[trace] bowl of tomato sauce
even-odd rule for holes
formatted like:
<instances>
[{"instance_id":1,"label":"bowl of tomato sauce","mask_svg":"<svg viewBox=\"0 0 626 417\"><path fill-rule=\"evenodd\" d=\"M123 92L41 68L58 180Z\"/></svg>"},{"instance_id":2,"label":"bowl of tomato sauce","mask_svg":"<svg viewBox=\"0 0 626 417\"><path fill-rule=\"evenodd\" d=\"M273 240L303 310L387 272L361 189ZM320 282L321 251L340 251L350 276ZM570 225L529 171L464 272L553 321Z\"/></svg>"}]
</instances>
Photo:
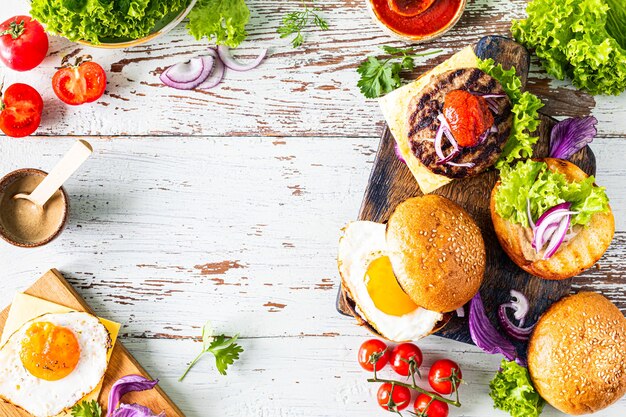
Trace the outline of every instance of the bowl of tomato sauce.
<instances>
[{"instance_id":1,"label":"bowl of tomato sauce","mask_svg":"<svg viewBox=\"0 0 626 417\"><path fill-rule=\"evenodd\" d=\"M413 43L418 43L428 41L443 35L456 24L464 12L467 0L366 0L368 8L373 18L382 29L389 34L402 40Z\"/></svg>"}]
</instances>

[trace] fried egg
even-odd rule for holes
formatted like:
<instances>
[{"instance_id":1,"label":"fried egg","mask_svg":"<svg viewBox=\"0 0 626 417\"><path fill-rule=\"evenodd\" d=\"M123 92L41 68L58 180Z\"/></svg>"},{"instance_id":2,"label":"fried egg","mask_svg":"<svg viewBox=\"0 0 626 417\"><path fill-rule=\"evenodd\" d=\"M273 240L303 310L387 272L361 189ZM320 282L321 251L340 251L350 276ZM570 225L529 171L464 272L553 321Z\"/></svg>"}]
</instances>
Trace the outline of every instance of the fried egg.
<instances>
[{"instance_id":1,"label":"fried egg","mask_svg":"<svg viewBox=\"0 0 626 417\"><path fill-rule=\"evenodd\" d=\"M77 403L87 394L94 390L103 377L107 367L107 354L111 346L111 340L107 330L97 317L81 312L70 312L59 314L45 314L23 324L6 342L0 349L0 398L22 408L36 417L47 417L54 416Z\"/></svg>"},{"instance_id":2,"label":"fried egg","mask_svg":"<svg viewBox=\"0 0 626 417\"><path fill-rule=\"evenodd\" d=\"M368 221L356 221L347 225L339 244L338 261L339 269L343 284L354 302L356 312L385 338L395 341L417 340L430 334L436 327L437 323L443 319L443 314L427 310L416 305L402 289L398 283L392 269L385 237L386 225Z\"/></svg>"}]
</instances>

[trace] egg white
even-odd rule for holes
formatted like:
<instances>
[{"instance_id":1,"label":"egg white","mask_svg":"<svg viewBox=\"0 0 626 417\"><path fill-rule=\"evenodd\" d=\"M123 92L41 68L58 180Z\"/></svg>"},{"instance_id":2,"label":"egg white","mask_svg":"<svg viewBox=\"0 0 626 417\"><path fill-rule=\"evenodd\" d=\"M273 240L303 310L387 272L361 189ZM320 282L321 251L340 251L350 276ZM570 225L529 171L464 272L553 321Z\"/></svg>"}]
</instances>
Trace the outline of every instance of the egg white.
<instances>
[{"instance_id":1,"label":"egg white","mask_svg":"<svg viewBox=\"0 0 626 417\"><path fill-rule=\"evenodd\" d=\"M36 417L48 417L57 415L65 409L73 406L96 387L103 377L107 367L107 352L111 345L109 333L102 323L95 317L87 313L78 312L57 314L46 314L24 323L7 341L0 349L0 398L22 408ZM27 329L35 322L47 322L70 329L76 335L80 348L80 357L75 369L67 376L57 381L49 381L35 377L24 367L20 358L22 343Z\"/></svg>"},{"instance_id":2,"label":"egg white","mask_svg":"<svg viewBox=\"0 0 626 417\"><path fill-rule=\"evenodd\" d=\"M368 267L372 261L383 256L388 256L388 252L385 235L386 225L368 221L357 221L349 224L344 228L344 233L339 242L338 263L343 283L347 288L352 299L355 303L357 313L373 327L384 337L393 341L404 341L417 340L431 334L436 325L444 317L441 313L430 311L420 307L409 313L399 316L389 315L378 309L369 294L365 280Z\"/></svg>"}]
</instances>

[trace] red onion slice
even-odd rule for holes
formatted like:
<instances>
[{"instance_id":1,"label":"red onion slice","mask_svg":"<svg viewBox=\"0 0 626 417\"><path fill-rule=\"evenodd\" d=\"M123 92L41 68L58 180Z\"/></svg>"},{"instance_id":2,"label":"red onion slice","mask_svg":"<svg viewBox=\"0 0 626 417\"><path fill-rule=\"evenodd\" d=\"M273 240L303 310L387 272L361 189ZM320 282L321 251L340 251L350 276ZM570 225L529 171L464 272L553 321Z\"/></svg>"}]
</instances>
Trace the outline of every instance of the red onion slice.
<instances>
[{"instance_id":1,"label":"red onion slice","mask_svg":"<svg viewBox=\"0 0 626 417\"><path fill-rule=\"evenodd\" d=\"M255 68L262 62L266 55L268 51L267 49L262 49L257 57L251 63L247 64L242 64L232 57L230 50L227 46L223 45L219 45L217 51L221 60L222 60L225 66L236 71L247 71Z\"/></svg>"},{"instance_id":2,"label":"red onion slice","mask_svg":"<svg viewBox=\"0 0 626 417\"><path fill-rule=\"evenodd\" d=\"M511 302L500 305L498 312L499 321L502 326L508 335L518 340L523 341L528 340L533 329L534 325L523 328L525 319L529 311L529 303L527 298L520 292L512 289L510 292L512 298ZM509 318L506 311L508 309L512 309L514 318L520 322L516 326Z\"/></svg>"},{"instance_id":3,"label":"red onion slice","mask_svg":"<svg viewBox=\"0 0 626 417\"><path fill-rule=\"evenodd\" d=\"M203 60L200 58L195 58L185 62L173 65L164 71L163 74L170 80L177 83L189 83L194 81L201 77L205 69Z\"/></svg>"},{"instance_id":4,"label":"red onion slice","mask_svg":"<svg viewBox=\"0 0 626 417\"><path fill-rule=\"evenodd\" d=\"M536 226L538 226L542 223L546 216L547 216L552 212L556 210L567 210L571 207L571 203L567 202L565 202L557 205L545 211L538 219L536 223Z\"/></svg>"},{"instance_id":5,"label":"red onion slice","mask_svg":"<svg viewBox=\"0 0 626 417\"><path fill-rule=\"evenodd\" d=\"M506 338L500 334L492 324L486 314L482 300L479 292L471 299L469 314L469 327L472 340L479 348L488 353L495 354L500 353L504 355L507 360L511 361L517 359L517 354L515 346Z\"/></svg>"},{"instance_id":6,"label":"red onion slice","mask_svg":"<svg viewBox=\"0 0 626 417\"><path fill-rule=\"evenodd\" d=\"M449 165L459 167L463 167L472 168L476 165L475 164L471 162L463 163L445 162Z\"/></svg>"},{"instance_id":7,"label":"red onion slice","mask_svg":"<svg viewBox=\"0 0 626 417\"><path fill-rule=\"evenodd\" d=\"M201 84L196 87L199 89L209 89L214 87L218 85L222 80L224 76L225 70L225 65L221 60L216 53L215 59L215 63L212 71L208 77Z\"/></svg>"},{"instance_id":8,"label":"red onion slice","mask_svg":"<svg viewBox=\"0 0 626 417\"><path fill-rule=\"evenodd\" d=\"M562 219L557 229L554 233L546 250L543 257L544 260L548 259L556 253L563 242L564 239L570 226L571 216L568 215Z\"/></svg>"},{"instance_id":9,"label":"red onion slice","mask_svg":"<svg viewBox=\"0 0 626 417\"><path fill-rule=\"evenodd\" d=\"M176 64L169 68L160 75L160 80L166 85L177 89L186 90L190 90L195 88L206 80L212 70L215 61L214 57L207 57L195 58L185 63ZM201 68L199 75L196 75L197 68Z\"/></svg>"},{"instance_id":10,"label":"red onion slice","mask_svg":"<svg viewBox=\"0 0 626 417\"><path fill-rule=\"evenodd\" d=\"M546 242L551 239L552 235L556 230L555 228L564 217L568 217L573 214L577 214L577 212L569 211L572 203L565 202L555 206L543 213L536 223L535 226L532 244L533 248L538 252L542 249Z\"/></svg>"},{"instance_id":11,"label":"red onion slice","mask_svg":"<svg viewBox=\"0 0 626 417\"><path fill-rule=\"evenodd\" d=\"M456 309L456 315L460 318L461 318L465 317L465 313L464 306L462 306Z\"/></svg>"}]
</instances>

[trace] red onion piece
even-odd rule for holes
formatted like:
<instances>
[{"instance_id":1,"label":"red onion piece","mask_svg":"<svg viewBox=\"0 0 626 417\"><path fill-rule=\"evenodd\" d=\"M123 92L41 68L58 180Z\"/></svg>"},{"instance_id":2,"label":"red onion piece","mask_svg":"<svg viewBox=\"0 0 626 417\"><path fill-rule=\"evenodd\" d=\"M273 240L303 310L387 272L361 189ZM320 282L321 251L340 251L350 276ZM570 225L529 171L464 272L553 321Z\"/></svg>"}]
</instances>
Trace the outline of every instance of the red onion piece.
<instances>
[{"instance_id":1,"label":"red onion piece","mask_svg":"<svg viewBox=\"0 0 626 417\"><path fill-rule=\"evenodd\" d=\"M534 325L524 328L523 325L529 310L529 303L527 298L520 292L515 290L511 290L510 293L513 300L511 302L500 305L498 313L499 322L502 326L508 335L518 340L523 341L528 340L533 329ZM515 319L519 321L519 325L516 325L508 318L506 310L510 308L513 310Z\"/></svg>"},{"instance_id":2,"label":"red onion piece","mask_svg":"<svg viewBox=\"0 0 626 417\"><path fill-rule=\"evenodd\" d=\"M557 205L545 211L538 219L536 223L536 226L538 226L542 223L546 216L550 214L552 211L556 210L560 210L564 209L567 210L571 207L571 203L567 202L565 202Z\"/></svg>"},{"instance_id":3,"label":"red onion piece","mask_svg":"<svg viewBox=\"0 0 626 417\"><path fill-rule=\"evenodd\" d=\"M268 51L267 49L262 49L257 57L251 63L247 64L242 64L232 57L230 50L227 46L223 45L219 45L217 51L221 60L222 60L225 66L236 71L247 71L255 68L262 62L266 55Z\"/></svg>"},{"instance_id":4,"label":"red onion piece","mask_svg":"<svg viewBox=\"0 0 626 417\"><path fill-rule=\"evenodd\" d=\"M517 356L516 348L509 340L500 334L492 324L486 314L482 300L478 292L472 299L470 304L469 323L470 335L475 344L484 351L488 353L495 354L500 353L504 355L506 359L510 361L514 360Z\"/></svg>"},{"instance_id":5,"label":"red onion piece","mask_svg":"<svg viewBox=\"0 0 626 417\"><path fill-rule=\"evenodd\" d=\"M486 94L482 95L478 94L482 97L486 99L489 98L502 98L506 97L506 94Z\"/></svg>"},{"instance_id":6,"label":"red onion piece","mask_svg":"<svg viewBox=\"0 0 626 417\"><path fill-rule=\"evenodd\" d=\"M401 162L406 163L406 162L401 153L398 145L397 142L394 145L394 149L396 157L401 161Z\"/></svg>"},{"instance_id":7,"label":"red onion piece","mask_svg":"<svg viewBox=\"0 0 626 417\"><path fill-rule=\"evenodd\" d=\"M513 338L520 341L525 341L529 339L533 329L534 325L525 328L518 326L511 322L507 315L505 305L501 305L499 309L498 314L499 321L506 333Z\"/></svg>"},{"instance_id":8,"label":"red onion piece","mask_svg":"<svg viewBox=\"0 0 626 417\"><path fill-rule=\"evenodd\" d=\"M532 244L533 248L538 252L541 250L547 241L552 242L553 235L555 234L562 219L567 217L569 226L569 217L573 214L577 214L577 212L569 211L571 203L566 202L557 205L546 211L538 220L533 231L534 234ZM561 242L564 237L567 230L565 232L561 238Z\"/></svg>"},{"instance_id":9,"label":"red onion piece","mask_svg":"<svg viewBox=\"0 0 626 417\"><path fill-rule=\"evenodd\" d=\"M463 163L445 162L449 165L453 166L462 167L472 168L476 165L475 164L471 162Z\"/></svg>"},{"instance_id":10,"label":"red onion piece","mask_svg":"<svg viewBox=\"0 0 626 417\"><path fill-rule=\"evenodd\" d=\"M120 407L115 410L111 415L111 417L167 417L164 411L157 415L151 410L147 407L141 405L135 404L120 404Z\"/></svg>"},{"instance_id":11,"label":"red onion piece","mask_svg":"<svg viewBox=\"0 0 626 417\"><path fill-rule=\"evenodd\" d=\"M571 220L571 216L568 215L562 219L558 227L552 236L549 244L544 254L543 259L548 259L555 254L563 242L569 228Z\"/></svg>"},{"instance_id":12,"label":"red onion piece","mask_svg":"<svg viewBox=\"0 0 626 417\"><path fill-rule=\"evenodd\" d=\"M456 313L459 318L461 318L465 317L465 313L464 306L462 306L456 309Z\"/></svg>"},{"instance_id":13,"label":"red onion piece","mask_svg":"<svg viewBox=\"0 0 626 417\"><path fill-rule=\"evenodd\" d=\"M195 88L207 79L211 72L215 61L214 57L206 57L194 58L188 62L176 64L172 66L162 73L160 76L161 81L166 85L177 89L190 90ZM201 68L199 74L197 72L197 68Z\"/></svg>"},{"instance_id":14,"label":"red onion piece","mask_svg":"<svg viewBox=\"0 0 626 417\"><path fill-rule=\"evenodd\" d=\"M134 391L142 391L154 388L158 383L158 380L151 380L139 375L126 375L114 383L110 391L108 400L107 417L111 417L114 413L115 409L118 405L121 399L126 393Z\"/></svg>"},{"instance_id":15,"label":"red onion piece","mask_svg":"<svg viewBox=\"0 0 626 417\"><path fill-rule=\"evenodd\" d=\"M176 64L171 66L162 73L171 81L179 83L190 83L200 78L205 70L203 60L200 58L195 58L185 62Z\"/></svg>"},{"instance_id":16,"label":"red onion piece","mask_svg":"<svg viewBox=\"0 0 626 417\"><path fill-rule=\"evenodd\" d=\"M214 64L213 69L210 74L201 84L196 87L199 89L209 89L214 87L218 85L222 80L224 76L225 70L225 66L215 50L211 49L210 48L209 53L214 59Z\"/></svg>"}]
</instances>

